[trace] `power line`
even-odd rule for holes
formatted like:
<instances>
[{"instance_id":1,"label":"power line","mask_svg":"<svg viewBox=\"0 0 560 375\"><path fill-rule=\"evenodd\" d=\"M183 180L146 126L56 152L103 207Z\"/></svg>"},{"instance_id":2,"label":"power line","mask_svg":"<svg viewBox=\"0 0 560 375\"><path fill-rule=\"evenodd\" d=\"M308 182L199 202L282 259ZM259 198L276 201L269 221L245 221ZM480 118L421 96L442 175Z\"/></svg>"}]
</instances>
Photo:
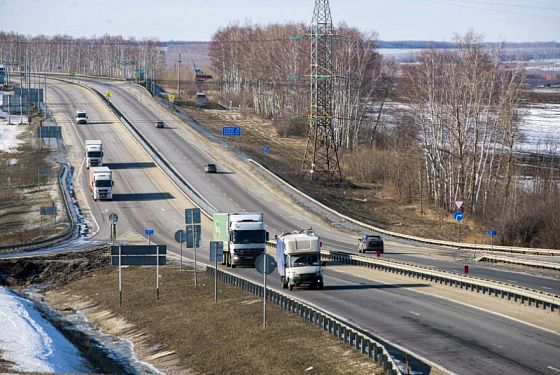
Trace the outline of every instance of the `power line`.
<instances>
[{"instance_id":1,"label":"power line","mask_svg":"<svg viewBox=\"0 0 560 375\"><path fill-rule=\"evenodd\" d=\"M496 13L504 14L509 14L523 16L527 16L541 18L552 19L556 20L560 19L560 16L551 16L540 14L531 14L523 12L524 13L518 12L485 7L468 5L468 3L460 3L450 0L444 1L446 0L422 0L425 2L437 4L441 4L463 8L483 10Z\"/></svg>"}]
</instances>

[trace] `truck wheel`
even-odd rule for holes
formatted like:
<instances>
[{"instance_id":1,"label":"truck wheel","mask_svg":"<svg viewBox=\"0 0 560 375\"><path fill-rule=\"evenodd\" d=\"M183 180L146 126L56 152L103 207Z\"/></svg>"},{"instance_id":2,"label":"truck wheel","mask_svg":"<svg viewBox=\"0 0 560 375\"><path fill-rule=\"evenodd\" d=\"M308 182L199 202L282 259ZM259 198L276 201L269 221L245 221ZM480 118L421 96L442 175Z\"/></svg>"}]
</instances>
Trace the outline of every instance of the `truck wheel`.
<instances>
[{"instance_id":1,"label":"truck wheel","mask_svg":"<svg viewBox=\"0 0 560 375\"><path fill-rule=\"evenodd\" d=\"M287 289L288 287L287 283L283 282L282 283L282 287L283 289Z\"/></svg>"},{"instance_id":2,"label":"truck wheel","mask_svg":"<svg viewBox=\"0 0 560 375\"><path fill-rule=\"evenodd\" d=\"M322 282L318 284L318 288L319 290L323 290L324 289L324 285Z\"/></svg>"},{"instance_id":3,"label":"truck wheel","mask_svg":"<svg viewBox=\"0 0 560 375\"><path fill-rule=\"evenodd\" d=\"M291 292L292 291L294 286L288 279L288 288Z\"/></svg>"}]
</instances>

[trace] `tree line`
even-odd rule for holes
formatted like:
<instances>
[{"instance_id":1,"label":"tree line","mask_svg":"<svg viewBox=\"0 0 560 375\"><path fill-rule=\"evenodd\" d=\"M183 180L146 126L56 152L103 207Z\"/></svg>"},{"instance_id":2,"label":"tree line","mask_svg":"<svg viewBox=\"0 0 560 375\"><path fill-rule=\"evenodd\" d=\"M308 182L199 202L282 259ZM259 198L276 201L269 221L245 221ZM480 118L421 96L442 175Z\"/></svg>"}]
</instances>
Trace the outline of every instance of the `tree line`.
<instances>
[{"instance_id":1,"label":"tree line","mask_svg":"<svg viewBox=\"0 0 560 375\"><path fill-rule=\"evenodd\" d=\"M443 212L452 212L454 200L463 200L469 216L484 224L497 229L504 243L535 246L560 246L560 220L556 219L551 207L560 202L558 153L531 164L528 172L523 156L519 151L526 93L526 72L522 66L510 61L505 61L502 46L496 45L490 48L473 32L457 37L453 49L439 49L434 46L423 51L413 63L395 66L383 60L376 50L378 44L373 35L366 35L342 24L336 30L333 44L334 82L334 125L344 176L349 180L384 183L394 186L405 202L431 202ZM306 136L309 125L305 117L309 109L309 88L310 42L306 39L307 27L301 24L267 26L231 25L215 33L210 44L210 54L216 75L221 81L220 94L224 100L232 100L253 110L256 114L273 119L278 124L291 124L294 135ZM278 127L280 135L288 135Z\"/></svg>"},{"instance_id":2,"label":"tree line","mask_svg":"<svg viewBox=\"0 0 560 375\"><path fill-rule=\"evenodd\" d=\"M154 40L145 40L139 41L132 38L105 35L100 37L86 38L76 38L66 35L48 36L40 35L32 37L13 32L0 32L0 63L7 65L9 69L18 70L23 67L28 70L42 72L67 73L73 72L79 74L126 78L133 78L133 71L142 67L149 76L155 76L157 72L163 68L163 60L164 54L160 47L160 43Z\"/></svg>"}]
</instances>

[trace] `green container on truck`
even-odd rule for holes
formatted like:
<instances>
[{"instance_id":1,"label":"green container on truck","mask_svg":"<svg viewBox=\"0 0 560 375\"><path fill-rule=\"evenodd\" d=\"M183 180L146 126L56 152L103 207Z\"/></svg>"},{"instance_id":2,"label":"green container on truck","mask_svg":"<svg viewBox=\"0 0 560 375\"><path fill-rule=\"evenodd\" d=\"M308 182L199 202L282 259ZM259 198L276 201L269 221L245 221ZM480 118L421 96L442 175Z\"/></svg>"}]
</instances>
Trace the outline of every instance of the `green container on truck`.
<instances>
[{"instance_id":1,"label":"green container on truck","mask_svg":"<svg viewBox=\"0 0 560 375\"><path fill-rule=\"evenodd\" d=\"M239 265L254 267L257 256L265 252L267 238L269 234L265 231L263 217L263 213L245 212L239 213L214 213L213 218L213 240L223 242L223 264L229 267L235 267Z\"/></svg>"}]
</instances>

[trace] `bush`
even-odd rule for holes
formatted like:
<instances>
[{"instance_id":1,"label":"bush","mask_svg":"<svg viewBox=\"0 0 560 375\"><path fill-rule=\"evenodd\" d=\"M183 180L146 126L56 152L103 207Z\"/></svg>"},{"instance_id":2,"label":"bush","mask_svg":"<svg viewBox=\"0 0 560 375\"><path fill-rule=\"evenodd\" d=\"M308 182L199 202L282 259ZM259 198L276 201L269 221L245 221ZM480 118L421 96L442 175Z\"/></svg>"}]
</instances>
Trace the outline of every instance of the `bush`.
<instances>
[{"instance_id":1,"label":"bush","mask_svg":"<svg viewBox=\"0 0 560 375\"><path fill-rule=\"evenodd\" d=\"M281 137L287 137L302 138L308 135L309 124L305 118L273 118L273 124L276 130Z\"/></svg>"}]
</instances>

